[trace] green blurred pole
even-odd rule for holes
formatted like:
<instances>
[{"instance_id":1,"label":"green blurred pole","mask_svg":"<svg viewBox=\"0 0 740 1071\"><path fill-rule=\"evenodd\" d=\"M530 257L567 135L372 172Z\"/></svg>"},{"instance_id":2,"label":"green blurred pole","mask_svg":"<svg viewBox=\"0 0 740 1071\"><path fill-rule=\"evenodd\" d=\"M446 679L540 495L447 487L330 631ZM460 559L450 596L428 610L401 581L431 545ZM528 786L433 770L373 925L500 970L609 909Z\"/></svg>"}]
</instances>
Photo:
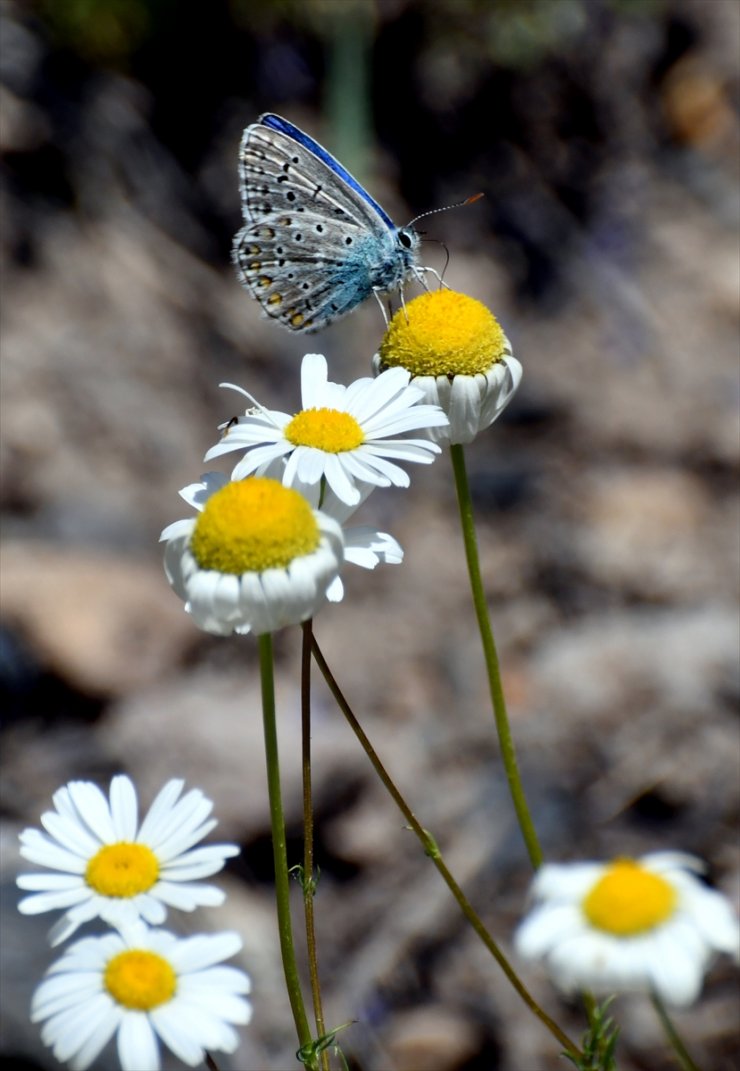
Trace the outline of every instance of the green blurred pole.
<instances>
[{"instance_id":1,"label":"green blurred pole","mask_svg":"<svg viewBox=\"0 0 740 1071\"><path fill-rule=\"evenodd\" d=\"M325 91L325 107L332 134L331 139L334 153L363 183L367 175L368 165L368 148L373 138L373 125L371 113L371 61L376 19L375 0L329 0L323 7L323 20L327 50L327 75Z\"/></svg>"}]
</instances>

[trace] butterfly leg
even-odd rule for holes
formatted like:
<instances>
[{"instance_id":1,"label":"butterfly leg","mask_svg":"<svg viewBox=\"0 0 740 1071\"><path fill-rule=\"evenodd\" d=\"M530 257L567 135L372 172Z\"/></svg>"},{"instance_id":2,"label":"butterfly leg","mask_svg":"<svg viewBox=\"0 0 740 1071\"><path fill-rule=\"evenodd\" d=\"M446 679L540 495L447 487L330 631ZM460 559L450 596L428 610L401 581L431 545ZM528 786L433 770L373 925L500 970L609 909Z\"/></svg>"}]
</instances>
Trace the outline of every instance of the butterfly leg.
<instances>
[{"instance_id":1,"label":"butterfly leg","mask_svg":"<svg viewBox=\"0 0 740 1071\"><path fill-rule=\"evenodd\" d=\"M373 288L372 293L378 304L385 323L386 329L389 324L389 315L392 316L392 311L389 300L389 307L387 312L380 297L380 293L377 288Z\"/></svg>"}]
</instances>

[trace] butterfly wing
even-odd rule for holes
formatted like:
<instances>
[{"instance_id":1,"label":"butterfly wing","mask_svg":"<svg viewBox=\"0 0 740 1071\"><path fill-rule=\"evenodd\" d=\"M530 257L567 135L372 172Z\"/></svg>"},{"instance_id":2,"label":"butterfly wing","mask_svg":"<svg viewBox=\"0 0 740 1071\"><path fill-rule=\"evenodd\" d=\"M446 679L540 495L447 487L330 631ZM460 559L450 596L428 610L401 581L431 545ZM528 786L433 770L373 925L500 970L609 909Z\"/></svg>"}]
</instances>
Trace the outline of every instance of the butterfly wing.
<instances>
[{"instance_id":1,"label":"butterfly wing","mask_svg":"<svg viewBox=\"0 0 740 1071\"><path fill-rule=\"evenodd\" d=\"M268 114L245 130L240 151L240 178L245 225L235 238L234 259L241 282L259 301L266 313L294 331L316 330L350 311L374 290L387 290L399 285L414 267L416 242L397 229L385 212L338 162L315 141L282 118Z\"/></svg>"}]
</instances>

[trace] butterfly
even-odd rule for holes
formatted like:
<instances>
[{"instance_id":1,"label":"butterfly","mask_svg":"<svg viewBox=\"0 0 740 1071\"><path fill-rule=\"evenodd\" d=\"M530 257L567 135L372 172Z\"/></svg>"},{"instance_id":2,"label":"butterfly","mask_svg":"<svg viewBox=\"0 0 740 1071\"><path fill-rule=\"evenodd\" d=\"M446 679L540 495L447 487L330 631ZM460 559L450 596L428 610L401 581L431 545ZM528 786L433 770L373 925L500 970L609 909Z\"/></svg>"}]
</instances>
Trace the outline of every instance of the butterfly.
<instances>
[{"instance_id":1,"label":"butterfly","mask_svg":"<svg viewBox=\"0 0 740 1071\"><path fill-rule=\"evenodd\" d=\"M245 129L240 146L239 169L244 225L234 239L233 258L240 280L260 304L267 315L295 332L317 331L350 312L371 294L399 288L410 277L419 277L418 252L420 237L412 226L397 227L383 209L331 154L304 132L276 114L266 113Z\"/></svg>"}]
</instances>

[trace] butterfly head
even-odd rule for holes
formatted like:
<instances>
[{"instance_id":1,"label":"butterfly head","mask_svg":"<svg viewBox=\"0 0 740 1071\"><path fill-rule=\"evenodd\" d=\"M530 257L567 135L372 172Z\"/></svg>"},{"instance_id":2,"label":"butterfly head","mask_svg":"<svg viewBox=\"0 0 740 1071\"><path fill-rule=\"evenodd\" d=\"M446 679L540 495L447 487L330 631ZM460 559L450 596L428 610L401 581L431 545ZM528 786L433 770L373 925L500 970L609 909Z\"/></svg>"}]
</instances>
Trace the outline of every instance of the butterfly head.
<instances>
[{"instance_id":1,"label":"butterfly head","mask_svg":"<svg viewBox=\"0 0 740 1071\"><path fill-rule=\"evenodd\" d=\"M396 229L396 239L399 255L399 261L403 264L404 272L404 276L416 266L418 259L418 251L421 240L419 233L410 224Z\"/></svg>"}]
</instances>

